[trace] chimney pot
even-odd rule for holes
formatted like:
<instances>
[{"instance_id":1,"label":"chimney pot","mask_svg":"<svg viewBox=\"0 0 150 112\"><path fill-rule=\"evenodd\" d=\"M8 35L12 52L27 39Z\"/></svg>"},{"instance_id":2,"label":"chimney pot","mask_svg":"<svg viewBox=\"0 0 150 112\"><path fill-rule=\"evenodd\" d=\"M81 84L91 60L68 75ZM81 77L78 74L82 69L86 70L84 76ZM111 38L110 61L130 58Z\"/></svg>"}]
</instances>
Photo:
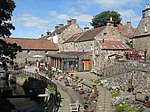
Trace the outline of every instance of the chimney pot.
<instances>
[{"instance_id":1,"label":"chimney pot","mask_svg":"<svg viewBox=\"0 0 150 112\"><path fill-rule=\"evenodd\" d=\"M84 31L90 30L89 29L89 27L87 25L84 27Z\"/></svg>"},{"instance_id":2,"label":"chimney pot","mask_svg":"<svg viewBox=\"0 0 150 112\"><path fill-rule=\"evenodd\" d=\"M67 21L68 26L69 25L74 24L76 23L76 19L70 19L68 20Z\"/></svg>"},{"instance_id":3,"label":"chimney pot","mask_svg":"<svg viewBox=\"0 0 150 112\"><path fill-rule=\"evenodd\" d=\"M60 24L58 25L60 29L61 28L65 25L63 24Z\"/></svg>"},{"instance_id":4,"label":"chimney pot","mask_svg":"<svg viewBox=\"0 0 150 112\"><path fill-rule=\"evenodd\" d=\"M45 33L47 33L47 36L51 36L51 32L49 30Z\"/></svg>"},{"instance_id":5,"label":"chimney pot","mask_svg":"<svg viewBox=\"0 0 150 112\"><path fill-rule=\"evenodd\" d=\"M55 30L58 30L59 28L59 26L57 24L55 27Z\"/></svg>"}]
</instances>

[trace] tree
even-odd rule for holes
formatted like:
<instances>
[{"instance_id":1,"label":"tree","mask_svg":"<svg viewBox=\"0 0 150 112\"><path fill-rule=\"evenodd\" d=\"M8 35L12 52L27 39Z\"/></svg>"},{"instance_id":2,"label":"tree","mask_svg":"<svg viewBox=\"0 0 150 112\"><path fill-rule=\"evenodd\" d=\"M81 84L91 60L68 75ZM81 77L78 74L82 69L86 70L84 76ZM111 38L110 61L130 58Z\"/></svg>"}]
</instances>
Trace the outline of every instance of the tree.
<instances>
[{"instance_id":1,"label":"tree","mask_svg":"<svg viewBox=\"0 0 150 112\"><path fill-rule=\"evenodd\" d=\"M92 21L91 25L95 28L99 27L106 26L107 22L110 21L111 16L112 18L112 19L114 22L114 26L118 26L119 25L121 21L121 17L119 16L121 16L118 12L112 11L103 11L105 12L100 12L102 13L98 14L95 16L94 17L92 20Z\"/></svg>"},{"instance_id":2,"label":"tree","mask_svg":"<svg viewBox=\"0 0 150 112\"><path fill-rule=\"evenodd\" d=\"M9 70L7 69L8 67L7 65L8 63L13 64L13 59L16 58L16 55L18 51L21 52L21 48L19 45L18 47L16 43L13 44L9 43L8 43L3 40L3 38L9 37L11 34L10 30L14 30L15 28L10 21L11 21L12 13L16 6L15 5L14 1L12 0L0 0L0 65L5 71Z\"/></svg>"}]
</instances>

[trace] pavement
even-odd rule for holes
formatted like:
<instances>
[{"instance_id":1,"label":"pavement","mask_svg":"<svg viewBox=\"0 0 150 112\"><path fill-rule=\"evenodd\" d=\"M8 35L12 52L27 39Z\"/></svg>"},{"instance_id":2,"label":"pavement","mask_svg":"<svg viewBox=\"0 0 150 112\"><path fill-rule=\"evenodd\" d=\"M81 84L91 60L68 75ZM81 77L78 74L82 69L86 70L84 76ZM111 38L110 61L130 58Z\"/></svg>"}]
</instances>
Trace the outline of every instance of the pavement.
<instances>
[{"instance_id":1,"label":"pavement","mask_svg":"<svg viewBox=\"0 0 150 112\"><path fill-rule=\"evenodd\" d=\"M58 90L61 94L61 101L60 106L58 112L70 112L70 105L68 105L72 103L71 102L69 95L60 88L59 87L57 88Z\"/></svg>"},{"instance_id":2,"label":"pavement","mask_svg":"<svg viewBox=\"0 0 150 112\"><path fill-rule=\"evenodd\" d=\"M101 86L97 86L97 88L99 92L99 94L96 108L95 112L113 112L111 101L111 94L106 88ZM72 74L79 76L81 78L85 79L87 82L92 79L93 80L98 79L98 75L97 77L95 74L88 72L77 72L73 73L69 73Z\"/></svg>"}]
</instances>

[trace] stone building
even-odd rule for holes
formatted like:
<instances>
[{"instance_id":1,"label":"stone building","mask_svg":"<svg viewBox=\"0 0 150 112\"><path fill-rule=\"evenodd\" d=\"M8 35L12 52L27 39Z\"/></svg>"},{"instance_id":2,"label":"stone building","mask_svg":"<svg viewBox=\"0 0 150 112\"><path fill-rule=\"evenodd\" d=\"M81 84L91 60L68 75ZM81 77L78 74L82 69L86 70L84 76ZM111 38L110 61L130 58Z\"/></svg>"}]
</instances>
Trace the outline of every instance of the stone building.
<instances>
[{"instance_id":1,"label":"stone building","mask_svg":"<svg viewBox=\"0 0 150 112\"><path fill-rule=\"evenodd\" d=\"M72 51L81 52L91 52L91 55L90 62L92 70L99 68L100 65L101 67L101 62L103 62L105 57L106 56L114 54L118 54L122 51L123 46L128 48L124 41L125 41L124 36L114 27L113 22L114 21L109 21L106 26L93 29L89 30L86 30L83 32L75 34L68 39L68 40L64 42L64 51L68 52ZM108 44L108 40L111 44L113 42L114 46L113 44L114 47L116 46L116 49L114 48L113 49L108 49L106 50L101 48L99 42L99 40L104 40L102 39L106 40L107 43L104 44ZM105 56L97 55L95 51L97 50L98 51L104 51L99 53L103 55ZM119 54L121 55L124 53ZM117 47L119 45L121 46ZM109 50L110 50L110 54L109 51ZM124 52L124 49L123 50Z\"/></svg>"},{"instance_id":2,"label":"stone building","mask_svg":"<svg viewBox=\"0 0 150 112\"><path fill-rule=\"evenodd\" d=\"M17 59L13 61L20 63L25 63L25 61L31 61L29 62L35 61L41 58L44 58L47 54L56 53L58 51L58 47L52 42L48 40L33 39L17 38L5 38L4 40L9 43L15 43L20 46L22 47L22 52L18 52L16 58Z\"/></svg>"},{"instance_id":3,"label":"stone building","mask_svg":"<svg viewBox=\"0 0 150 112\"><path fill-rule=\"evenodd\" d=\"M100 74L103 71L111 65L113 64L115 59L125 58L124 57L124 55L125 51L129 50L129 48L125 43L125 42L119 39L99 39L101 40L96 40L94 50L94 54L93 59L94 63L93 68L93 72L98 73Z\"/></svg>"},{"instance_id":4,"label":"stone building","mask_svg":"<svg viewBox=\"0 0 150 112\"><path fill-rule=\"evenodd\" d=\"M101 28L97 28L95 29L89 30L79 33L75 34L68 39L68 40L64 42L64 51L68 52L69 51L74 51L85 52L92 51L94 46L94 42L95 38L105 27L99 27Z\"/></svg>"},{"instance_id":5,"label":"stone building","mask_svg":"<svg viewBox=\"0 0 150 112\"><path fill-rule=\"evenodd\" d=\"M141 19L136 30L134 34L133 41L133 47L136 49L141 50L145 51L143 50L147 50L147 55L150 56L150 5L148 4L147 3L146 7L142 12L143 14Z\"/></svg>"},{"instance_id":6,"label":"stone building","mask_svg":"<svg viewBox=\"0 0 150 112\"><path fill-rule=\"evenodd\" d=\"M59 50L60 51L64 51L63 45L63 41L64 42L70 37L75 34L82 32L82 30L76 22L76 19L69 19L71 20L67 20L67 25L61 24L59 24L55 26L55 30L52 32L50 32L48 31L46 36L43 36L39 39L46 39L50 40L52 39L54 43L58 44Z\"/></svg>"},{"instance_id":7,"label":"stone building","mask_svg":"<svg viewBox=\"0 0 150 112\"><path fill-rule=\"evenodd\" d=\"M47 55L48 59L48 61L50 64L50 66L54 67L62 71L63 72L70 72L79 71L77 72L91 71L90 56L91 58L90 52L77 52L73 51L75 52L61 52L54 54L49 54Z\"/></svg>"}]
</instances>

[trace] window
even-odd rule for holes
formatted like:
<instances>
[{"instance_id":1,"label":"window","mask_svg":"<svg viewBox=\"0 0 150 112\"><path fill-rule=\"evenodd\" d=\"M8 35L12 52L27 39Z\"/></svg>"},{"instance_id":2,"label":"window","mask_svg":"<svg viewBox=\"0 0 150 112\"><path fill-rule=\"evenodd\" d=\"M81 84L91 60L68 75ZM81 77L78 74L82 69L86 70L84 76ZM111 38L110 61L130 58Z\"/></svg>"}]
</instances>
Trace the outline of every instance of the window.
<instances>
[{"instance_id":1,"label":"window","mask_svg":"<svg viewBox=\"0 0 150 112\"><path fill-rule=\"evenodd\" d=\"M31 52L29 48L27 51L27 54L30 54Z\"/></svg>"},{"instance_id":2,"label":"window","mask_svg":"<svg viewBox=\"0 0 150 112\"><path fill-rule=\"evenodd\" d=\"M91 44L91 50L93 50L93 44Z\"/></svg>"},{"instance_id":3,"label":"window","mask_svg":"<svg viewBox=\"0 0 150 112\"><path fill-rule=\"evenodd\" d=\"M108 35L106 34L108 33L103 33L104 36Z\"/></svg>"},{"instance_id":4,"label":"window","mask_svg":"<svg viewBox=\"0 0 150 112\"><path fill-rule=\"evenodd\" d=\"M48 54L48 51L46 49L45 54Z\"/></svg>"},{"instance_id":5,"label":"window","mask_svg":"<svg viewBox=\"0 0 150 112\"><path fill-rule=\"evenodd\" d=\"M147 25L144 25L144 31L146 34L148 30L147 29Z\"/></svg>"}]
</instances>

